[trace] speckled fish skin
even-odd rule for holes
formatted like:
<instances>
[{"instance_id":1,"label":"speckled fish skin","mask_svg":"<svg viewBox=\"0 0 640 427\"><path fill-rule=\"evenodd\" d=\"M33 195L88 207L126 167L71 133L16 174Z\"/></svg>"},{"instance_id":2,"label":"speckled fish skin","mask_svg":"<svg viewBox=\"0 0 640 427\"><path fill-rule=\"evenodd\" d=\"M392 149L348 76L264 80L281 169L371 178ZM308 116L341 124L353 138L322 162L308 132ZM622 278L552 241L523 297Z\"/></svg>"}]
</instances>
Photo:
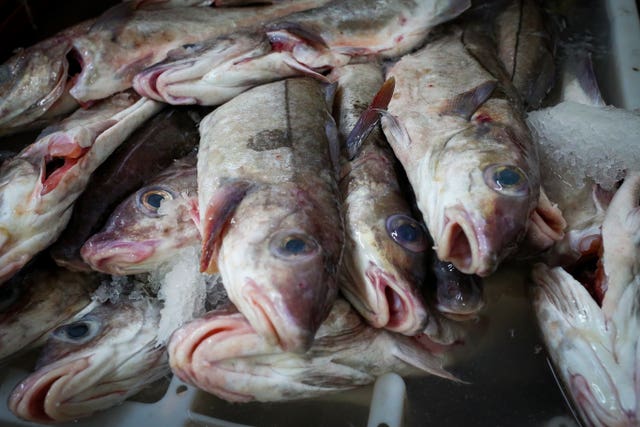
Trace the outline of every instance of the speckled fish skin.
<instances>
[{"instance_id":1,"label":"speckled fish skin","mask_svg":"<svg viewBox=\"0 0 640 427\"><path fill-rule=\"evenodd\" d=\"M92 274L71 272L61 269L46 269L27 272L26 276L6 284L0 292L0 364L20 351L41 345L44 341L49 331L72 318L90 305L91 301L90 296L98 285L98 278Z\"/></svg>"},{"instance_id":2,"label":"speckled fish skin","mask_svg":"<svg viewBox=\"0 0 640 427\"><path fill-rule=\"evenodd\" d=\"M154 101L143 99L132 93L123 93L106 100L89 110L78 111L58 125L45 129L37 141L0 167L0 284L12 276L36 254L51 244L60 234L68 222L74 202L85 187L92 172L142 123L160 110L162 106Z\"/></svg>"},{"instance_id":3,"label":"speckled fish skin","mask_svg":"<svg viewBox=\"0 0 640 427\"><path fill-rule=\"evenodd\" d=\"M427 260L428 238L424 229L412 216L411 210L401 191L394 168L395 160L379 127L376 127L364 142L357 157L353 161L343 160L340 185L343 196L346 235L341 290L347 299L372 326L410 335L422 332L428 317L428 313L419 289ZM383 83L382 67L377 64L354 64L335 69L328 77L339 83L334 102L334 115L337 119L339 134L344 144L361 115L371 102ZM402 226L410 227L414 234L411 240L391 237Z\"/></svg>"},{"instance_id":4,"label":"speckled fish skin","mask_svg":"<svg viewBox=\"0 0 640 427\"><path fill-rule=\"evenodd\" d=\"M18 417L32 422L47 423L69 421L84 417L119 404L148 385L169 373L168 359L165 347L156 345L156 336L160 313L160 305L157 301L146 299L130 300L122 298L118 303L100 305L76 321L59 327L51 333L36 365L36 371L15 387L9 398L9 409Z\"/></svg>"},{"instance_id":5,"label":"speckled fish skin","mask_svg":"<svg viewBox=\"0 0 640 427\"><path fill-rule=\"evenodd\" d=\"M169 166L177 159L184 157L198 145L199 137L195 121L190 114L194 112L172 109L166 109L146 122L109 156L103 164L93 172L85 190L75 203L72 215L66 228L51 248L49 252L57 264L73 270L90 271L91 269L82 259L80 252L82 246L89 237L98 232L104 227L108 218L119 204L128 196Z\"/></svg>"},{"instance_id":6,"label":"speckled fish skin","mask_svg":"<svg viewBox=\"0 0 640 427\"><path fill-rule=\"evenodd\" d=\"M265 26L265 30L254 34L234 34L230 40L207 41L188 49L178 49L172 53L171 58L140 73L134 78L134 88L145 96L173 104L196 103L203 105L217 105L255 85L297 75L311 75L322 79L321 73L329 69L374 56L389 58L404 54L419 46L433 27L442 22L455 18L470 6L470 0L334 0L323 5L274 20Z\"/></svg>"},{"instance_id":7,"label":"speckled fish skin","mask_svg":"<svg viewBox=\"0 0 640 427\"><path fill-rule=\"evenodd\" d=\"M190 246L197 246L200 241L200 235L195 220L197 221L196 155L190 155L174 164L128 197L117 207L109 218L104 229L87 240L81 250L82 257L93 270L115 275L129 275L154 271L162 264L171 259L176 250Z\"/></svg>"},{"instance_id":8,"label":"speckled fish skin","mask_svg":"<svg viewBox=\"0 0 640 427\"><path fill-rule=\"evenodd\" d=\"M337 142L331 136L335 136L335 124L328 110L323 86L313 79L300 78L281 81L257 87L240 95L208 115L200 124L201 141L198 156L198 183L200 220L203 242L201 270L212 273L219 269L230 299L262 336L290 351L304 351L310 346L315 332L328 313L337 293L337 273L342 254L344 232L338 204L339 197L336 180Z\"/></svg>"},{"instance_id":9,"label":"speckled fish skin","mask_svg":"<svg viewBox=\"0 0 640 427\"><path fill-rule=\"evenodd\" d=\"M552 268L540 263L534 267L533 280L535 284L533 302L541 332L557 371L586 426L632 426L640 424L640 380L638 360L638 348L640 333L639 301L640 293L640 172L629 172L607 209L602 227L602 254L595 273L596 280L603 281L604 295L601 304L592 297L585 286L561 267Z\"/></svg>"},{"instance_id":10,"label":"speckled fish skin","mask_svg":"<svg viewBox=\"0 0 640 427\"><path fill-rule=\"evenodd\" d=\"M441 37L429 43L420 51L405 56L390 69L387 78L394 77L396 82L395 92L388 108L392 118L383 117L383 129L396 155L402 164L416 195L416 201L434 241L438 258L452 263L464 274L490 275L503 259L512 254L527 231L529 219L539 199L539 169L537 152L523 119L518 100L511 97L513 90L496 67L498 75L491 74L473 55L482 55L490 59L495 57L490 48L484 46L479 39L457 27L450 27Z\"/></svg>"},{"instance_id":11,"label":"speckled fish skin","mask_svg":"<svg viewBox=\"0 0 640 427\"><path fill-rule=\"evenodd\" d=\"M538 108L553 85L554 81L555 69L551 36L545 25L543 11L536 0L514 0L496 18L495 29L499 57L505 66L513 84L528 108L534 109Z\"/></svg>"},{"instance_id":12,"label":"speckled fish skin","mask_svg":"<svg viewBox=\"0 0 640 427\"><path fill-rule=\"evenodd\" d=\"M409 337L382 329L371 328L345 300L338 299L321 327L311 348L305 354L287 353L270 344L257 333L240 313L220 312L213 311L175 331L168 346L171 368L183 380L231 402L265 401L281 401L320 396L332 392L349 389L372 383L378 375L388 372L403 374L431 374L450 379L456 379L443 368L448 361L446 351L455 343L442 345L432 342L427 336Z\"/></svg>"}]
</instances>

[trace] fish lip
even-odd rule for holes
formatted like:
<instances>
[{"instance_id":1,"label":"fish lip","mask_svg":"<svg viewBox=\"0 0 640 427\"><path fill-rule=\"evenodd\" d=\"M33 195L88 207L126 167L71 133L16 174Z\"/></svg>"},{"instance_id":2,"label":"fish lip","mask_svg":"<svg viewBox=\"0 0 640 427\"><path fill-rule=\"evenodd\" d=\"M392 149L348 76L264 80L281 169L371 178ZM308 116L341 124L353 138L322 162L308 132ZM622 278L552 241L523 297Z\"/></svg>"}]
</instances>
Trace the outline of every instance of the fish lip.
<instances>
[{"instance_id":1,"label":"fish lip","mask_svg":"<svg viewBox=\"0 0 640 427\"><path fill-rule=\"evenodd\" d=\"M60 420L50 414L52 407L56 408L67 400L51 402L55 397L57 392L64 392L64 387L70 378L90 366L90 356L85 356L69 362L56 364L32 374L15 387L8 400L8 407L15 415L26 420L47 423L64 420Z\"/></svg>"},{"instance_id":2,"label":"fish lip","mask_svg":"<svg viewBox=\"0 0 640 427\"><path fill-rule=\"evenodd\" d=\"M413 335L422 331L428 319L427 313L421 300L409 290L410 286L371 262L365 271L366 279L370 287L375 290L377 306L373 311L374 315L371 319L372 326L408 335ZM394 308L399 303L400 309Z\"/></svg>"},{"instance_id":3,"label":"fish lip","mask_svg":"<svg viewBox=\"0 0 640 427\"><path fill-rule=\"evenodd\" d=\"M446 208L444 216L444 225L440 240L440 244L435 248L439 260L450 262L461 272L465 274L475 274L479 276L484 277L492 273L495 269L495 263L488 244L481 244L478 231L479 228L468 211L461 206ZM468 253L457 253L460 249L464 250L468 249ZM465 240L463 241L458 240L461 235ZM462 249L456 247L462 245Z\"/></svg>"},{"instance_id":4,"label":"fish lip","mask_svg":"<svg viewBox=\"0 0 640 427\"><path fill-rule=\"evenodd\" d=\"M114 241L106 240L107 236L102 236L98 234L88 240L81 248L81 255L85 262L91 266L95 270L110 274L122 275L123 274L130 274L129 268L137 264L150 258L155 252L161 241L157 240L133 241Z\"/></svg>"}]
</instances>

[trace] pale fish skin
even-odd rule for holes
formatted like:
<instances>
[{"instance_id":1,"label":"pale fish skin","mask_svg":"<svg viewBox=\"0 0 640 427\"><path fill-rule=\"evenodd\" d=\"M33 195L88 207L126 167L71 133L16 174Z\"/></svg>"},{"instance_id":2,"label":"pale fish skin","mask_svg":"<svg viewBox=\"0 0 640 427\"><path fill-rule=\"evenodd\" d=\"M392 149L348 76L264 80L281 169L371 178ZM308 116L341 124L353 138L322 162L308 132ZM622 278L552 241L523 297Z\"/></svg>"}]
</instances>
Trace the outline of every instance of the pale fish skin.
<instances>
[{"instance_id":1,"label":"pale fish skin","mask_svg":"<svg viewBox=\"0 0 640 427\"><path fill-rule=\"evenodd\" d=\"M613 198L606 212L602 228L602 255L596 274L596 281L601 280L604 294L601 304L594 300L585 287L561 267L552 268L539 263L533 269L534 293L534 306L541 331L557 373L564 383L578 413L587 426L637 426L640 422L640 396L638 343L640 335L640 319L638 307L640 296L640 172L630 172Z\"/></svg>"},{"instance_id":2,"label":"pale fish skin","mask_svg":"<svg viewBox=\"0 0 640 427\"><path fill-rule=\"evenodd\" d=\"M135 77L133 86L141 95L173 104L219 105L255 85L298 75L312 75L322 80L321 72L370 57L393 58L409 52L421 45L433 27L456 17L469 7L471 2L467 0L333 0L322 5L274 20L257 32L240 32L191 46L182 47L170 53L168 59L143 71Z\"/></svg>"},{"instance_id":3,"label":"pale fish skin","mask_svg":"<svg viewBox=\"0 0 640 427\"><path fill-rule=\"evenodd\" d=\"M133 300L122 297L117 303L100 305L76 321L59 327L51 333L38 361L35 371L15 387L9 398L9 408L16 416L29 421L44 423L71 421L117 405L143 388L169 373L168 359L165 347L157 345L156 338L161 306L157 301L144 298Z\"/></svg>"},{"instance_id":4,"label":"pale fish skin","mask_svg":"<svg viewBox=\"0 0 640 427\"><path fill-rule=\"evenodd\" d=\"M410 335L421 333L428 319L428 311L420 290L425 273L429 240L423 225L413 217L409 205L401 191L394 168L395 160L380 129L377 125L364 142L354 160L343 159L340 185L343 199L346 235L341 285L341 291L353 306L372 326ZM369 63L349 65L335 69L328 77L338 83L334 104L334 111L343 147L356 123L383 84L383 74L380 64Z\"/></svg>"},{"instance_id":5,"label":"pale fish skin","mask_svg":"<svg viewBox=\"0 0 640 427\"><path fill-rule=\"evenodd\" d=\"M0 168L0 284L9 279L37 253L49 246L60 234L68 222L75 201L84 189L93 171L139 126L163 107L157 102L139 97L133 93L122 93L96 105L91 110L80 110L59 124L45 129L39 139L10 160L4 162Z\"/></svg>"},{"instance_id":6,"label":"pale fish skin","mask_svg":"<svg viewBox=\"0 0 640 427\"><path fill-rule=\"evenodd\" d=\"M201 140L198 156L198 189L200 220L203 244L200 270L211 274L219 271L230 299L259 333L269 341L291 351L303 351L309 348L318 327L329 312L337 293L337 276L342 254L344 233L339 205L337 182L338 145L335 125L328 108L324 86L311 78L296 78L257 87L238 96L204 118L200 125Z\"/></svg>"},{"instance_id":7,"label":"pale fish skin","mask_svg":"<svg viewBox=\"0 0 640 427\"><path fill-rule=\"evenodd\" d=\"M92 274L71 272L60 268L29 271L26 275L6 284L0 291L0 364L21 351L41 345L46 340L48 332L91 307L91 293L97 288L99 281L96 275Z\"/></svg>"},{"instance_id":8,"label":"pale fish skin","mask_svg":"<svg viewBox=\"0 0 640 427\"><path fill-rule=\"evenodd\" d=\"M529 228L530 217L535 211L540 193L538 155L523 118L518 99L509 83L495 66L495 76L475 58L480 57L488 62L494 59L491 50L483 44L481 36L453 26L418 52L405 56L388 71L388 78L395 77L396 87L388 108L389 115L382 117L383 129L397 157L403 165L416 196L416 201L434 241L437 258L453 263L462 273L486 276L494 272L500 262L515 251Z\"/></svg>"},{"instance_id":9,"label":"pale fish skin","mask_svg":"<svg viewBox=\"0 0 640 427\"><path fill-rule=\"evenodd\" d=\"M262 401L280 401L314 397L371 383L380 375L387 372L395 372L402 375L434 375L456 380L444 367L449 361L447 351L457 344L455 340L445 344L437 344L426 335L411 337L372 327L365 322L346 301L339 298L317 333L314 343L305 354L288 353L269 343L256 332L241 314L230 310L210 312L200 319L196 319L175 331L168 346L171 368L179 378L205 391L232 402Z\"/></svg>"},{"instance_id":10,"label":"pale fish skin","mask_svg":"<svg viewBox=\"0 0 640 427\"><path fill-rule=\"evenodd\" d=\"M155 271L164 263L171 260L176 251L182 248L196 246L200 243L200 235L197 223L199 221L197 203L196 158L195 153L176 162L128 197L116 208L109 218L103 230L89 238L81 248L82 259L95 270L114 275L127 275L145 273Z\"/></svg>"}]
</instances>

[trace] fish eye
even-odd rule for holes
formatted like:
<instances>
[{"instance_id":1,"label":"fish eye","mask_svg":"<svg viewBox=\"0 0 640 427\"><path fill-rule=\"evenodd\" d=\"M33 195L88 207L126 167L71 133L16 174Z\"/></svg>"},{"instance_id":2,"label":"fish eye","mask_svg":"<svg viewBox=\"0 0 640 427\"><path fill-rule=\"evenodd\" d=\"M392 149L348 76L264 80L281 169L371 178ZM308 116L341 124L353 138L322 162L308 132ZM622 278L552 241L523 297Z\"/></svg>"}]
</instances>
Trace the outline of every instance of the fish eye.
<instances>
[{"instance_id":1,"label":"fish eye","mask_svg":"<svg viewBox=\"0 0 640 427\"><path fill-rule=\"evenodd\" d=\"M491 165L484 170L484 177L485 183L492 189L497 192L509 196L523 196L529 193L528 179L525 173L519 167L512 165Z\"/></svg>"},{"instance_id":2,"label":"fish eye","mask_svg":"<svg viewBox=\"0 0 640 427\"><path fill-rule=\"evenodd\" d=\"M281 259L294 260L299 260L308 256L314 254L318 251L319 246L313 238L303 233L297 232L286 231L277 233L273 236L270 242L270 252Z\"/></svg>"},{"instance_id":3,"label":"fish eye","mask_svg":"<svg viewBox=\"0 0 640 427\"><path fill-rule=\"evenodd\" d=\"M138 204L142 209L146 213L153 216L157 215L162 202L166 200L170 200L174 198L172 193L164 189L158 188L152 188L141 191L138 198Z\"/></svg>"},{"instance_id":4,"label":"fish eye","mask_svg":"<svg viewBox=\"0 0 640 427\"><path fill-rule=\"evenodd\" d=\"M21 291L21 287L14 284L9 284L11 285L0 286L0 313L2 313L9 309L19 298L22 293Z\"/></svg>"},{"instance_id":5,"label":"fish eye","mask_svg":"<svg viewBox=\"0 0 640 427\"><path fill-rule=\"evenodd\" d=\"M59 327L53 332L53 336L59 340L75 344L82 344L88 342L96 336L99 330L99 323L95 320L86 318Z\"/></svg>"},{"instance_id":6,"label":"fish eye","mask_svg":"<svg viewBox=\"0 0 640 427\"><path fill-rule=\"evenodd\" d=\"M421 223L406 215L400 214L396 214L387 218L386 223L386 228L389 235L395 242L404 248L412 252L424 252L428 247L428 241L426 231Z\"/></svg>"}]
</instances>

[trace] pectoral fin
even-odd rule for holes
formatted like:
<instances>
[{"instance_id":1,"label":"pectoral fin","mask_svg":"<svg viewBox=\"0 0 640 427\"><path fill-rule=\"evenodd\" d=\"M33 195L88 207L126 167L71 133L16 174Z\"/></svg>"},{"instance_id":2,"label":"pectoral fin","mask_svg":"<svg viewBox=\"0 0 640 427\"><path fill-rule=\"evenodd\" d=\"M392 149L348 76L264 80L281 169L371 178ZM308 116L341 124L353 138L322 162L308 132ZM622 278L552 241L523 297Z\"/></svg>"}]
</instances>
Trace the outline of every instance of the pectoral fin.
<instances>
[{"instance_id":1,"label":"pectoral fin","mask_svg":"<svg viewBox=\"0 0 640 427\"><path fill-rule=\"evenodd\" d=\"M471 116L475 113L482 104L487 101L496 87L497 83L496 81L487 81L472 89L456 96L452 99L444 103L440 111L440 115L452 115L461 117L470 120Z\"/></svg>"}]
</instances>

